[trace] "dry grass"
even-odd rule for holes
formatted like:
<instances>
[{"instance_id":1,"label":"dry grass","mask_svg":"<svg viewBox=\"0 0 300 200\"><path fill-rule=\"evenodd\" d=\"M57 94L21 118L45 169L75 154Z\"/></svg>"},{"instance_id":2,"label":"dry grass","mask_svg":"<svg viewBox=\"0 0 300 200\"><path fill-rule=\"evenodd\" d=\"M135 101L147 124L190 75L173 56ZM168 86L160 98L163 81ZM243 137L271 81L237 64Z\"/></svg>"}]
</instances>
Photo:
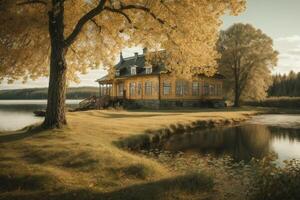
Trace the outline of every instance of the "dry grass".
<instances>
[{"instance_id":1,"label":"dry grass","mask_svg":"<svg viewBox=\"0 0 300 200\"><path fill-rule=\"evenodd\" d=\"M142 134L148 131L170 127L180 124L190 124L195 121L222 120L240 121L259 111L241 110L223 110L217 111L213 110L193 111L188 110L151 112L143 111L134 112L124 111L92 111L68 113L69 126L61 130L44 131L32 129L0 134L0 199L105 199L206 199L214 194L207 192L214 186L211 178L203 174L182 174L171 171L164 165L154 160L138 154L134 154L123 150L114 145L115 141Z\"/></svg>"}]
</instances>

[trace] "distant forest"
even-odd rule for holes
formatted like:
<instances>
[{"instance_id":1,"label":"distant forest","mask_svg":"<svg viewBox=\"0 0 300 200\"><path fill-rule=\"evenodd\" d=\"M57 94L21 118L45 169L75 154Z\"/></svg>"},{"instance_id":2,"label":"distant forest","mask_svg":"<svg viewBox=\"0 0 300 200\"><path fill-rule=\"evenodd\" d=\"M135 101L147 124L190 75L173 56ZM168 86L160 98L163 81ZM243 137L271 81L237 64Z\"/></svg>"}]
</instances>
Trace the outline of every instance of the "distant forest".
<instances>
[{"instance_id":1,"label":"distant forest","mask_svg":"<svg viewBox=\"0 0 300 200\"><path fill-rule=\"evenodd\" d=\"M296 73L292 71L287 75L286 74L282 75L274 75L273 78L273 83L270 87L268 91L268 96L272 96L277 97L281 96L300 97L300 72Z\"/></svg>"},{"instance_id":2,"label":"distant forest","mask_svg":"<svg viewBox=\"0 0 300 200\"><path fill-rule=\"evenodd\" d=\"M29 89L25 89L5 90L0 90L0 99L47 99L47 88L31 88ZM89 97L93 95L98 95L98 88L96 87L80 87L76 88L68 88L67 91L67 99L83 99Z\"/></svg>"}]
</instances>

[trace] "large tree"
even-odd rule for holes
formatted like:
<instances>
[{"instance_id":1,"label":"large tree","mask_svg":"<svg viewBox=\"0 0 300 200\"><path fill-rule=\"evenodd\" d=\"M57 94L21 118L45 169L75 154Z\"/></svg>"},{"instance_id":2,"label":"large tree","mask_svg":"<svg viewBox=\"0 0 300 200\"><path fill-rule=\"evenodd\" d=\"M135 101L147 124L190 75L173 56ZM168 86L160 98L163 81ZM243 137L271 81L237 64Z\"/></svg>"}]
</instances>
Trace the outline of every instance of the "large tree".
<instances>
[{"instance_id":1,"label":"large tree","mask_svg":"<svg viewBox=\"0 0 300 200\"><path fill-rule=\"evenodd\" d=\"M162 48L167 50L169 58L167 62L169 70L181 74L190 74L193 65L193 73L201 72L210 75L215 72L216 64L215 59L217 55L214 45L218 37L218 28L221 23L220 16L229 11L233 14L239 13L245 7L245 0L116 0L0 0L0 21L1 25L0 34L0 80L14 81L21 78L25 80L49 75L48 101L44 127L60 127L66 123L65 110L65 96L67 80L76 80L77 72L84 72L90 67L107 66L111 72L116 53L125 47L136 45L146 46L150 48Z\"/></svg>"},{"instance_id":2,"label":"large tree","mask_svg":"<svg viewBox=\"0 0 300 200\"><path fill-rule=\"evenodd\" d=\"M252 25L239 23L233 25L226 30L220 32L218 43L218 51L220 52L221 56L219 60L219 71L226 76L226 81L225 88L229 93L233 90L234 98L234 106L240 106L240 99L261 99L266 97L266 92L272 81L271 70L277 63L278 52L273 49L273 42L271 38L265 34L259 29L254 28Z\"/></svg>"}]
</instances>

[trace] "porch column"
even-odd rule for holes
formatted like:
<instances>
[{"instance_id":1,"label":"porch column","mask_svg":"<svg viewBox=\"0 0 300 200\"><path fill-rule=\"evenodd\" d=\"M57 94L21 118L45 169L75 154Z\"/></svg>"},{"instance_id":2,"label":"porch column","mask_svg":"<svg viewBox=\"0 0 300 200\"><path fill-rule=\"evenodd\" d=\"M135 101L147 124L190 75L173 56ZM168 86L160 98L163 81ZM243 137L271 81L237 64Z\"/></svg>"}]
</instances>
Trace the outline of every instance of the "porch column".
<instances>
[{"instance_id":1,"label":"porch column","mask_svg":"<svg viewBox=\"0 0 300 200\"><path fill-rule=\"evenodd\" d=\"M98 82L99 84L99 92L98 90L99 94L98 94L100 98L101 96L101 86L100 82Z\"/></svg>"},{"instance_id":2,"label":"porch column","mask_svg":"<svg viewBox=\"0 0 300 200\"><path fill-rule=\"evenodd\" d=\"M113 90L112 85L113 84L109 84L109 96L112 96L113 93L112 88Z\"/></svg>"},{"instance_id":3,"label":"porch column","mask_svg":"<svg viewBox=\"0 0 300 200\"><path fill-rule=\"evenodd\" d=\"M117 85L115 81L114 83L113 81L112 86L113 97L117 97Z\"/></svg>"},{"instance_id":4,"label":"porch column","mask_svg":"<svg viewBox=\"0 0 300 200\"><path fill-rule=\"evenodd\" d=\"M104 84L101 84L101 96L104 96Z\"/></svg>"}]
</instances>

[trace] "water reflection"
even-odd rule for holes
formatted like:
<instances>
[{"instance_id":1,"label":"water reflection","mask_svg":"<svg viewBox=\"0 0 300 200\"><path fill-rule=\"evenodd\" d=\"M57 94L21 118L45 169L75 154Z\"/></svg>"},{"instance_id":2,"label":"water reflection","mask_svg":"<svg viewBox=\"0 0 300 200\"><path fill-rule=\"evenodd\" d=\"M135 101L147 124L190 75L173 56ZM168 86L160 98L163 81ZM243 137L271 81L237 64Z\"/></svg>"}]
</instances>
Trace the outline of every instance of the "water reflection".
<instances>
[{"instance_id":1,"label":"water reflection","mask_svg":"<svg viewBox=\"0 0 300 200\"><path fill-rule=\"evenodd\" d=\"M240 160L248 161L252 158L263 158L271 152L277 154L280 160L290 158L290 152L294 152L293 158L300 158L300 140L299 129L292 129L269 127L265 125L253 124L243 125L234 127L213 129L203 131L195 131L173 136L158 147L164 150L175 152L179 151L192 153L211 154L215 156L230 155L235 161L242 161ZM287 143L291 145L282 145Z\"/></svg>"},{"instance_id":2,"label":"water reflection","mask_svg":"<svg viewBox=\"0 0 300 200\"><path fill-rule=\"evenodd\" d=\"M17 130L29 125L41 122L44 118L36 117L34 116L33 111L38 110L45 109L47 101L45 100L0 100L0 131L8 131ZM68 107L77 107L80 100L67 100L66 102Z\"/></svg>"}]
</instances>

